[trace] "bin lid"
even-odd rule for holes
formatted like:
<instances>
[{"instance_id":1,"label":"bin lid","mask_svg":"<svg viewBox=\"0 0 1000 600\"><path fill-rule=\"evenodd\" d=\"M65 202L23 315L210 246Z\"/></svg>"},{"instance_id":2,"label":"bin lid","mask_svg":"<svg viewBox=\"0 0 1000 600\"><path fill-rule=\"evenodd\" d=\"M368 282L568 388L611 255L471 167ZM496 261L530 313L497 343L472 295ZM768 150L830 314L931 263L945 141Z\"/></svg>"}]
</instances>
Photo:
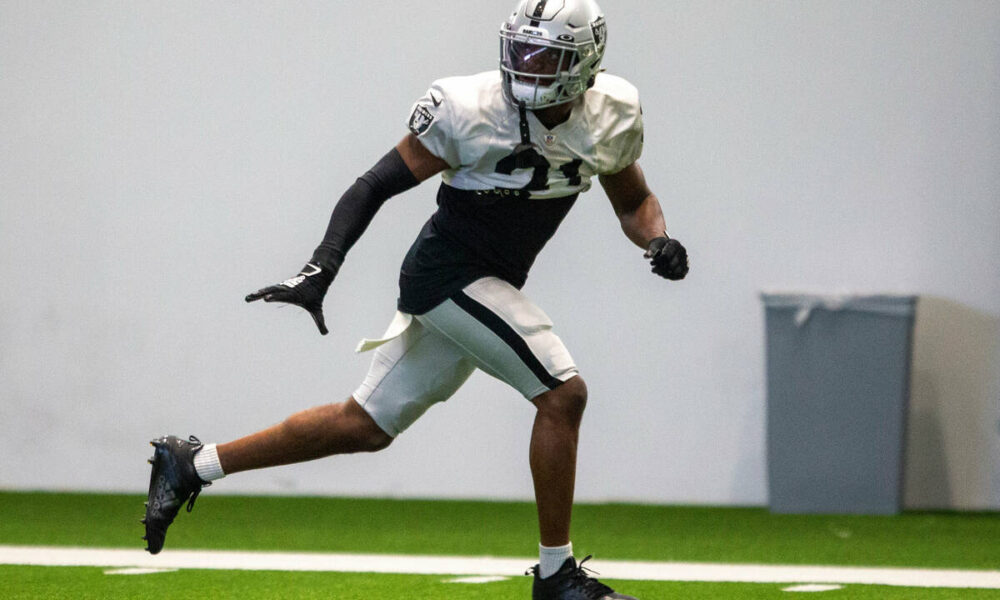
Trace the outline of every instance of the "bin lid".
<instances>
[{"instance_id":1,"label":"bin lid","mask_svg":"<svg viewBox=\"0 0 1000 600\"><path fill-rule=\"evenodd\" d=\"M823 309L831 311L850 310L897 317L910 317L914 315L918 295L885 293L877 294L860 294L844 293L826 294L795 292L760 292L765 308L777 308L798 309L796 320L801 326L813 309Z\"/></svg>"}]
</instances>

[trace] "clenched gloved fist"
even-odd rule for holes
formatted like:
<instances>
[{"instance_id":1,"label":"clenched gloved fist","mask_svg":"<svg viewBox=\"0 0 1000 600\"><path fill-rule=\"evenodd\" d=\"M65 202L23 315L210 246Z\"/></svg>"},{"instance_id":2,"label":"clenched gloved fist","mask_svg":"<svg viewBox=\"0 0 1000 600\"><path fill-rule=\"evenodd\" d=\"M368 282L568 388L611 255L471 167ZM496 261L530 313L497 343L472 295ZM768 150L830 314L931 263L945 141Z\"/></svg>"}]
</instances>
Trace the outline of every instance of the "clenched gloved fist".
<instances>
[{"instance_id":1,"label":"clenched gloved fist","mask_svg":"<svg viewBox=\"0 0 1000 600\"><path fill-rule=\"evenodd\" d=\"M680 280L685 277L689 269L687 251L679 241L662 235L650 241L643 257L650 259L652 267L652 272L662 277L672 280Z\"/></svg>"},{"instance_id":2,"label":"clenched gloved fist","mask_svg":"<svg viewBox=\"0 0 1000 600\"><path fill-rule=\"evenodd\" d=\"M328 331L325 325L322 303L325 295L334 278L334 273L328 269L310 261L304 266L297 276L286 280L276 285L263 288L246 296L246 302L251 302L262 299L266 302L281 302L300 306L309 312L322 335L326 335Z\"/></svg>"}]
</instances>

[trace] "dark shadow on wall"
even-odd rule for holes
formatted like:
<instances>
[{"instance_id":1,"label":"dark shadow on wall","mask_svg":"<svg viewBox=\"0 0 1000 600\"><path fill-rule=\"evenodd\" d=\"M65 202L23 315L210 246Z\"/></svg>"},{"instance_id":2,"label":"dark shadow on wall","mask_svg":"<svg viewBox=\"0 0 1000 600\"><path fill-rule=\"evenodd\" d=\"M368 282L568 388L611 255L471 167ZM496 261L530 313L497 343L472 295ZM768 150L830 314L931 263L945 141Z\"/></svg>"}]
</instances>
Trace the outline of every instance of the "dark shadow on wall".
<instances>
[{"instance_id":1,"label":"dark shadow on wall","mask_svg":"<svg viewBox=\"0 0 1000 600\"><path fill-rule=\"evenodd\" d=\"M947 299L931 296L920 296L917 308L912 359L910 405L907 426L904 483L904 507L912 509L979 509L995 507L991 489L992 465L998 447L996 426L998 419L997 390L998 340L1000 325L997 318Z\"/></svg>"}]
</instances>

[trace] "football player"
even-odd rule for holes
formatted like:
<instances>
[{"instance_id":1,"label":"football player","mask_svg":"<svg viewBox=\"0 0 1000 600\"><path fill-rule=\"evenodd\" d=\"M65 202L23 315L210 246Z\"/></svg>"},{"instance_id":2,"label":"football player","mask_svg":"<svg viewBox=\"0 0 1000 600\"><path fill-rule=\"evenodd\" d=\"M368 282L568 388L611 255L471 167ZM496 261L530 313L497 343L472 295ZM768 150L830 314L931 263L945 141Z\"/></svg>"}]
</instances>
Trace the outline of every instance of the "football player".
<instances>
[{"instance_id":1,"label":"football player","mask_svg":"<svg viewBox=\"0 0 1000 600\"><path fill-rule=\"evenodd\" d=\"M647 185L638 163L643 143L642 113L636 89L624 80L601 71L607 36L604 16L593 0L521 0L500 29L500 70L438 80L414 105L408 120L409 133L345 192L333 210L326 235L298 275L248 295L245 300L290 303L306 309L323 335L327 332L321 304L346 255L385 200L441 173L437 210L426 223L401 264L397 313L383 338L363 341L361 349L376 349L369 373L348 400L299 412L277 425L226 444L208 444L166 436L156 440L145 525L149 552L160 552L167 528L186 501L190 510L202 486L227 474L345 453L382 450L435 403L448 399L477 368L507 383L537 407L529 449L540 531L540 561L533 569L533 600L629 599L595 579L573 558L570 531L579 426L587 399L585 383L547 315L520 291L534 260L579 196L597 175L629 240L644 250L655 274L671 280L683 279L689 269L686 248L667 234L659 202Z\"/></svg>"}]
</instances>

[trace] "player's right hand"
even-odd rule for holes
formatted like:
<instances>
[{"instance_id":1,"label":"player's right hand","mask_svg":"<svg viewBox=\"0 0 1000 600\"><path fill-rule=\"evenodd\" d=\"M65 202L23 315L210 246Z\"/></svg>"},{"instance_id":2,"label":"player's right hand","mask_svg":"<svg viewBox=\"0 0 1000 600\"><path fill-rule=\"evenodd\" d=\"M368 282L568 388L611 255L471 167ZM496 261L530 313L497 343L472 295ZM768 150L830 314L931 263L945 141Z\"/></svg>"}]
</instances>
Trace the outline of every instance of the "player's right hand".
<instances>
[{"instance_id":1,"label":"player's right hand","mask_svg":"<svg viewBox=\"0 0 1000 600\"><path fill-rule=\"evenodd\" d=\"M244 301L251 302L262 299L266 302L281 302L300 306L309 312L322 335L329 333L325 325L322 302L328 289L333 280L334 275L330 270L314 262L308 262L297 275L278 284L263 288L246 296Z\"/></svg>"}]
</instances>

